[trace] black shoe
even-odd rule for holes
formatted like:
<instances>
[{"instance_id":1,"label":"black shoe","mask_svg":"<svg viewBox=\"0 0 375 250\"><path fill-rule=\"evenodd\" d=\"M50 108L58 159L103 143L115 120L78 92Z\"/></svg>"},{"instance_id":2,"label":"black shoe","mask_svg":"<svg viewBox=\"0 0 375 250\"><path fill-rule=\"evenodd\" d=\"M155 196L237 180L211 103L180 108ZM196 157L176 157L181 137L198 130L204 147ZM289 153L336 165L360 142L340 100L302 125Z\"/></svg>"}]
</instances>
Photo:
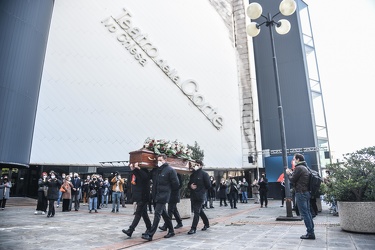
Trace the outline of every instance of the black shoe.
<instances>
[{"instance_id":1,"label":"black shoe","mask_svg":"<svg viewBox=\"0 0 375 250\"><path fill-rule=\"evenodd\" d=\"M116 212L117 213L120 211L117 209Z\"/></svg>"},{"instance_id":2,"label":"black shoe","mask_svg":"<svg viewBox=\"0 0 375 250\"><path fill-rule=\"evenodd\" d=\"M89 210L89 213L93 212L91 211L93 210Z\"/></svg>"},{"instance_id":3,"label":"black shoe","mask_svg":"<svg viewBox=\"0 0 375 250\"><path fill-rule=\"evenodd\" d=\"M149 235L149 230L151 229L147 229L143 234L142 232L142 236L145 235Z\"/></svg>"},{"instance_id":4,"label":"black shoe","mask_svg":"<svg viewBox=\"0 0 375 250\"><path fill-rule=\"evenodd\" d=\"M210 226L208 225L204 225L204 228L203 226L202 231L206 231Z\"/></svg>"},{"instance_id":5,"label":"black shoe","mask_svg":"<svg viewBox=\"0 0 375 250\"><path fill-rule=\"evenodd\" d=\"M183 225L184 224L180 223L178 224L173 228L176 229L183 227Z\"/></svg>"},{"instance_id":6,"label":"black shoe","mask_svg":"<svg viewBox=\"0 0 375 250\"><path fill-rule=\"evenodd\" d=\"M234 207L234 209L237 209L237 207Z\"/></svg>"},{"instance_id":7,"label":"black shoe","mask_svg":"<svg viewBox=\"0 0 375 250\"><path fill-rule=\"evenodd\" d=\"M95 213L98 213L97 209L96 211L95 209Z\"/></svg>"},{"instance_id":8,"label":"black shoe","mask_svg":"<svg viewBox=\"0 0 375 250\"><path fill-rule=\"evenodd\" d=\"M190 229L190 231L188 233L189 235L197 233L196 232L196 230L194 229Z\"/></svg>"},{"instance_id":9,"label":"black shoe","mask_svg":"<svg viewBox=\"0 0 375 250\"><path fill-rule=\"evenodd\" d=\"M228 206L226 203L225 206Z\"/></svg>"},{"instance_id":10,"label":"black shoe","mask_svg":"<svg viewBox=\"0 0 375 250\"><path fill-rule=\"evenodd\" d=\"M215 207L211 206L209 207L212 209Z\"/></svg>"},{"instance_id":11,"label":"black shoe","mask_svg":"<svg viewBox=\"0 0 375 250\"><path fill-rule=\"evenodd\" d=\"M282 204L280 207L284 207Z\"/></svg>"},{"instance_id":12,"label":"black shoe","mask_svg":"<svg viewBox=\"0 0 375 250\"><path fill-rule=\"evenodd\" d=\"M53 214L49 217L54 217L54 214Z\"/></svg>"},{"instance_id":13,"label":"black shoe","mask_svg":"<svg viewBox=\"0 0 375 250\"><path fill-rule=\"evenodd\" d=\"M141 238L145 240L152 241L152 236L151 236L148 234L143 234Z\"/></svg>"},{"instance_id":14,"label":"black shoe","mask_svg":"<svg viewBox=\"0 0 375 250\"><path fill-rule=\"evenodd\" d=\"M115 213L115 210L113 208L111 212L114 213Z\"/></svg>"},{"instance_id":15,"label":"black shoe","mask_svg":"<svg viewBox=\"0 0 375 250\"><path fill-rule=\"evenodd\" d=\"M305 234L307 235L303 235L299 238L302 239L316 239L315 234Z\"/></svg>"},{"instance_id":16,"label":"black shoe","mask_svg":"<svg viewBox=\"0 0 375 250\"><path fill-rule=\"evenodd\" d=\"M78 211L78 209L75 209L75 211Z\"/></svg>"},{"instance_id":17,"label":"black shoe","mask_svg":"<svg viewBox=\"0 0 375 250\"><path fill-rule=\"evenodd\" d=\"M126 230L124 229L121 231L129 237L131 237L133 232L134 231L130 229Z\"/></svg>"},{"instance_id":18,"label":"black shoe","mask_svg":"<svg viewBox=\"0 0 375 250\"><path fill-rule=\"evenodd\" d=\"M159 229L163 231L166 231L167 230L167 226L165 225L161 226L159 226Z\"/></svg>"},{"instance_id":19,"label":"black shoe","mask_svg":"<svg viewBox=\"0 0 375 250\"><path fill-rule=\"evenodd\" d=\"M173 232L169 232L168 234L163 237L165 238L169 238L175 236L175 233Z\"/></svg>"}]
</instances>

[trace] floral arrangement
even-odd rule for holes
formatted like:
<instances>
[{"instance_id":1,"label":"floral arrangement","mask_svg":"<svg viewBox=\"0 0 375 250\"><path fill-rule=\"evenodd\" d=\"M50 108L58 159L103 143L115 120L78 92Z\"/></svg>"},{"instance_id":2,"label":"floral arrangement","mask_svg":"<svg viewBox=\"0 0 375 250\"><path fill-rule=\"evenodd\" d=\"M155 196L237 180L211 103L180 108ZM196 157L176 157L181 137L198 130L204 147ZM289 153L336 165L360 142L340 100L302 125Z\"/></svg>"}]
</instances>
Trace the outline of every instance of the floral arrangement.
<instances>
[{"instance_id":1,"label":"floral arrangement","mask_svg":"<svg viewBox=\"0 0 375 250\"><path fill-rule=\"evenodd\" d=\"M154 152L156 154L165 154L170 157L174 157L191 160L192 154L193 151L185 146L183 143L177 141L177 140L173 141L165 140L164 139L156 140L152 138L147 138L144 143L143 147Z\"/></svg>"}]
</instances>

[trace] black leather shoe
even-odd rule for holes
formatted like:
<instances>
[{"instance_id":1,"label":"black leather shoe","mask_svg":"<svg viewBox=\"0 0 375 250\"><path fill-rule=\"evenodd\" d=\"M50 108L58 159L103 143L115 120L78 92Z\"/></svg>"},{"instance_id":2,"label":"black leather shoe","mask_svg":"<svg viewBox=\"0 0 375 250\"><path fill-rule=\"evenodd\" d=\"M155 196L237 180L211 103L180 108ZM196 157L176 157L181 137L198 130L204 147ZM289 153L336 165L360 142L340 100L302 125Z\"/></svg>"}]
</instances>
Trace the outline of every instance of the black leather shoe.
<instances>
[{"instance_id":1,"label":"black leather shoe","mask_svg":"<svg viewBox=\"0 0 375 250\"><path fill-rule=\"evenodd\" d=\"M166 231L167 229L167 228L164 224L163 226L159 226L159 229L163 231Z\"/></svg>"},{"instance_id":2,"label":"black leather shoe","mask_svg":"<svg viewBox=\"0 0 375 250\"><path fill-rule=\"evenodd\" d=\"M206 231L210 226L208 225L204 225L204 228L203 226L202 231Z\"/></svg>"},{"instance_id":3,"label":"black leather shoe","mask_svg":"<svg viewBox=\"0 0 375 250\"><path fill-rule=\"evenodd\" d=\"M168 234L163 237L166 238L170 238L176 235L175 234L174 232L169 232Z\"/></svg>"},{"instance_id":4,"label":"black leather shoe","mask_svg":"<svg viewBox=\"0 0 375 250\"><path fill-rule=\"evenodd\" d=\"M183 225L184 224L180 223L178 224L173 228L176 229L183 227Z\"/></svg>"},{"instance_id":5,"label":"black leather shoe","mask_svg":"<svg viewBox=\"0 0 375 250\"><path fill-rule=\"evenodd\" d=\"M197 233L196 232L196 230L195 229L191 229L188 233L189 235Z\"/></svg>"},{"instance_id":6,"label":"black leather shoe","mask_svg":"<svg viewBox=\"0 0 375 250\"><path fill-rule=\"evenodd\" d=\"M150 241L152 241L152 236L151 236L148 234L143 234L142 237L142 239Z\"/></svg>"},{"instance_id":7,"label":"black leather shoe","mask_svg":"<svg viewBox=\"0 0 375 250\"><path fill-rule=\"evenodd\" d=\"M123 229L122 232L128 236L131 237L133 232L133 230L129 229L127 230Z\"/></svg>"},{"instance_id":8,"label":"black leather shoe","mask_svg":"<svg viewBox=\"0 0 375 250\"><path fill-rule=\"evenodd\" d=\"M307 235L303 235L299 238L302 239L316 239L315 234L305 234Z\"/></svg>"}]
</instances>

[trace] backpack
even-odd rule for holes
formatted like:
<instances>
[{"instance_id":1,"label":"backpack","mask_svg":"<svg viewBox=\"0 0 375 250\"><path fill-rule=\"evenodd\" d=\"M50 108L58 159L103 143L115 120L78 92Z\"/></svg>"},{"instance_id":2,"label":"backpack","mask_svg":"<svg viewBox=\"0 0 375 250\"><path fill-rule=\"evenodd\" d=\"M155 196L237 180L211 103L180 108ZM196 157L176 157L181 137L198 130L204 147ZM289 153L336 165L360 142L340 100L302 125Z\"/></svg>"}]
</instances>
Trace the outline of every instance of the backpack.
<instances>
[{"instance_id":1,"label":"backpack","mask_svg":"<svg viewBox=\"0 0 375 250\"><path fill-rule=\"evenodd\" d=\"M322 179L317 171L313 170L306 166L310 174L309 175L309 190L312 197L314 198L319 195L319 191L321 183L322 183Z\"/></svg>"}]
</instances>

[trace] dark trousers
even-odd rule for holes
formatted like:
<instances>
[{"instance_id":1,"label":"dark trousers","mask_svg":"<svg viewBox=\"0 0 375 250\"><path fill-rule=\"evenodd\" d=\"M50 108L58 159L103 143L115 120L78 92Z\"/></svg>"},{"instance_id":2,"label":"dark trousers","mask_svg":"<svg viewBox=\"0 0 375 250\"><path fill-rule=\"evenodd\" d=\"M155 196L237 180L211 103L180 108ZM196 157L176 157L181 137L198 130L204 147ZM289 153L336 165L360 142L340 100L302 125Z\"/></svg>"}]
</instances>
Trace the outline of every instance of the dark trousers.
<instances>
[{"instance_id":1,"label":"dark trousers","mask_svg":"<svg viewBox=\"0 0 375 250\"><path fill-rule=\"evenodd\" d=\"M54 204L55 200L50 200L52 199L48 200L49 204L48 215L55 215L55 209Z\"/></svg>"},{"instance_id":2,"label":"dark trousers","mask_svg":"<svg viewBox=\"0 0 375 250\"><path fill-rule=\"evenodd\" d=\"M63 199L62 211L65 212L69 211L69 207L70 199Z\"/></svg>"},{"instance_id":3,"label":"dark trousers","mask_svg":"<svg viewBox=\"0 0 375 250\"><path fill-rule=\"evenodd\" d=\"M38 197L37 206L36 210L39 211L47 212L48 201L46 197L45 196L43 191L38 191Z\"/></svg>"},{"instance_id":4,"label":"dark trousers","mask_svg":"<svg viewBox=\"0 0 375 250\"><path fill-rule=\"evenodd\" d=\"M162 216L164 220L166 225L169 230L169 232L174 232L174 230L171 219L168 214L166 210L166 206L165 203L156 203L154 210L154 218L153 223L150 230L149 231L149 235L152 237L155 233L158 227L161 218Z\"/></svg>"},{"instance_id":5,"label":"dark trousers","mask_svg":"<svg viewBox=\"0 0 375 250\"><path fill-rule=\"evenodd\" d=\"M5 208L6 203L7 199L4 198L1 200L0 201L1 208Z\"/></svg>"},{"instance_id":6,"label":"dark trousers","mask_svg":"<svg viewBox=\"0 0 375 250\"><path fill-rule=\"evenodd\" d=\"M222 206L222 202L224 202L224 205L227 206L226 198L220 198L220 206Z\"/></svg>"},{"instance_id":7,"label":"dark trousers","mask_svg":"<svg viewBox=\"0 0 375 250\"><path fill-rule=\"evenodd\" d=\"M285 188L282 188L281 191L281 201L282 207L284 205L284 201L286 196L285 195Z\"/></svg>"},{"instance_id":8,"label":"dark trousers","mask_svg":"<svg viewBox=\"0 0 375 250\"><path fill-rule=\"evenodd\" d=\"M316 202L316 198L311 198L310 200L311 212L312 216L314 216L318 215L318 208Z\"/></svg>"},{"instance_id":9,"label":"dark trousers","mask_svg":"<svg viewBox=\"0 0 375 250\"><path fill-rule=\"evenodd\" d=\"M168 203L168 210L167 212L170 218L172 219L172 216L174 216L176 220L176 221L178 224L182 224L182 220L178 211L177 207L177 203Z\"/></svg>"},{"instance_id":10,"label":"dark trousers","mask_svg":"<svg viewBox=\"0 0 375 250\"><path fill-rule=\"evenodd\" d=\"M192 199L191 204L192 202L192 207L194 214L193 220L191 228L192 229L196 230L199 221L199 217L201 217L204 224L204 225L209 226L209 221L207 217L202 208L203 201L193 201Z\"/></svg>"},{"instance_id":11,"label":"dark trousers","mask_svg":"<svg viewBox=\"0 0 375 250\"><path fill-rule=\"evenodd\" d=\"M74 192L72 194L72 198L74 202L74 209L77 210L79 209L80 205L79 191Z\"/></svg>"},{"instance_id":12,"label":"dark trousers","mask_svg":"<svg viewBox=\"0 0 375 250\"><path fill-rule=\"evenodd\" d=\"M237 191L235 192L230 192L228 195L228 197L231 208L236 208L237 198Z\"/></svg>"},{"instance_id":13,"label":"dark trousers","mask_svg":"<svg viewBox=\"0 0 375 250\"><path fill-rule=\"evenodd\" d=\"M266 206L268 205L267 190L260 190L260 201L262 207L264 202L265 207Z\"/></svg>"},{"instance_id":14,"label":"dark trousers","mask_svg":"<svg viewBox=\"0 0 375 250\"><path fill-rule=\"evenodd\" d=\"M134 214L135 215L132 224L128 227L133 231L134 231L142 217L144 221L148 232L151 228L151 222L148 215L147 210L147 206L148 202L142 201L138 202L137 201L137 205L136 210Z\"/></svg>"}]
</instances>

